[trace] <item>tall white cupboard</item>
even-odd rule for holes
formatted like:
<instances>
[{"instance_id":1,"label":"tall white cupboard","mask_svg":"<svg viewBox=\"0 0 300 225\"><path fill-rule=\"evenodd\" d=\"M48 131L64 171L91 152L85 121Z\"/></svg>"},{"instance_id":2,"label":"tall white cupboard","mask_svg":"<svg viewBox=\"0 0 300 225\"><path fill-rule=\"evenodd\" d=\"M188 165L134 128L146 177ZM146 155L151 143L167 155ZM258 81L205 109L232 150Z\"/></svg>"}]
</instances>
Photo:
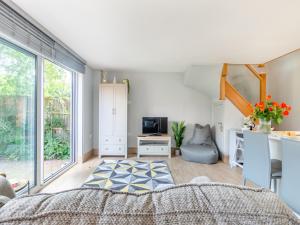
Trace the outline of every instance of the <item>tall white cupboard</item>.
<instances>
[{"instance_id":1,"label":"tall white cupboard","mask_svg":"<svg viewBox=\"0 0 300 225\"><path fill-rule=\"evenodd\" d=\"M100 131L99 132L99 140L100 144L99 149L99 156L115 156L113 155L123 156L127 159L127 96L128 92L127 88L127 84L120 84L100 84L99 103L99 111L100 115L99 124Z\"/></svg>"}]
</instances>

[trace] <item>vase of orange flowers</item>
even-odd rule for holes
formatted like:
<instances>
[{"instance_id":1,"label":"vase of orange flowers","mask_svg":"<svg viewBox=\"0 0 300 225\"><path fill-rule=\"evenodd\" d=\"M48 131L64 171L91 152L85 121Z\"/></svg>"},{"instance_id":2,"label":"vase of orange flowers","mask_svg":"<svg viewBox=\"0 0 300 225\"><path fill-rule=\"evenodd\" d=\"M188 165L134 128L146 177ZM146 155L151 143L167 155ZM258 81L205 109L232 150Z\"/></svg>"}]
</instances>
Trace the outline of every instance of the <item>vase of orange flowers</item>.
<instances>
[{"instance_id":1,"label":"vase of orange flowers","mask_svg":"<svg viewBox=\"0 0 300 225\"><path fill-rule=\"evenodd\" d=\"M266 101L262 102L256 103L253 110L253 117L259 120L259 125L258 129L262 132L266 133L270 133L271 132L271 128L272 122L276 124L278 124L282 123L283 119L288 116L291 110L291 106L290 106L284 102L283 101L280 105L278 102L270 100L272 98L269 94L266 98Z\"/></svg>"}]
</instances>

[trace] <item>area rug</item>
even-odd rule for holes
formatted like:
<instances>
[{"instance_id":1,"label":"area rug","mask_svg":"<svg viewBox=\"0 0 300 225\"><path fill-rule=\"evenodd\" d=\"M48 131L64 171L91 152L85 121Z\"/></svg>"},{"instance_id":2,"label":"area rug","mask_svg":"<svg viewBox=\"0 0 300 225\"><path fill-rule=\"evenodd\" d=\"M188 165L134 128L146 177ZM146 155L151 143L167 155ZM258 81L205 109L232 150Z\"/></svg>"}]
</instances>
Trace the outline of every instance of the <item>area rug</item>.
<instances>
[{"instance_id":1,"label":"area rug","mask_svg":"<svg viewBox=\"0 0 300 225\"><path fill-rule=\"evenodd\" d=\"M142 193L147 192L153 190L158 190L175 185L169 169L167 163L164 161L146 161L124 160L103 160L97 167L93 174L89 177L83 185L83 187L98 187L117 191L138 193Z\"/></svg>"}]
</instances>

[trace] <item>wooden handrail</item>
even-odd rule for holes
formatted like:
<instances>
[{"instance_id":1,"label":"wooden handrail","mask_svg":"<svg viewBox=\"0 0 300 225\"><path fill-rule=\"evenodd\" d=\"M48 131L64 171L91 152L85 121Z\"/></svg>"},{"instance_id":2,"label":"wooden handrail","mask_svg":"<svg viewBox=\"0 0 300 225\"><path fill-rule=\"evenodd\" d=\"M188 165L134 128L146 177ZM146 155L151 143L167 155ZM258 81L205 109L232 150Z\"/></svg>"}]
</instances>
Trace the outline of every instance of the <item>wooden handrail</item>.
<instances>
[{"instance_id":1,"label":"wooden handrail","mask_svg":"<svg viewBox=\"0 0 300 225\"><path fill-rule=\"evenodd\" d=\"M226 98L230 100L239 110L244 116L248 116L252 114L253 109L251 103L244 97L240 94L238 90L233 87L227 80L228 72L228 64L224 63L223 66L220 81L220 100L225 100ZM258 73L252 65L246 64L244 65L251 71L253 75L259 79L260 83L260 100L263 101L266 99L266 74L264 73Z\"/></svg>"},{"instance_id":2,"label":"wooden handrail","mask_svg":"<svg viewBox=\"0 0 300 225\"><path fill-rule=\"evenodd\" d=\"M220 87L220 98L218 99L222 100L225 100L225 82L227 77L228 71L228 64L224 63L226 64L223 64L222 73L221 72Z\"/></svg>"},{"instance_id":3,"label":"wooden handrail","mask_svg":"<svg viewBox=\"0 0 300 225\"><path fill-rule=\"evenodd\" d=\"M253 66L248 64L245 64L246 67L251 71L253 75L259 79L260 83L260 101L265 101L266 97L266 73L261 73L257 72Z\"/></svg>"},{"instance_id":4,"label":"wooden handrail","mask_svg":"<svg viewBox=\"0 0 300 225\"><path fill-rule=\"evenodd\" d=\"M225 81L225 90L226 98L228 98L240 111L244 116L248 116L252 114L252 107L250 103L227 81Z\"/></svg>"},{"instance_id":5,"label":"wooden handrail","mask_svg":"<svg viewBox=\"0 0 300 225\"><path fill-rule=\"evenodd\" d=\"M245 65L252 73L252 74L260 80L262 79L260 73L257 72L252 65L246 64Z\"/></svg>"}]
</instances>

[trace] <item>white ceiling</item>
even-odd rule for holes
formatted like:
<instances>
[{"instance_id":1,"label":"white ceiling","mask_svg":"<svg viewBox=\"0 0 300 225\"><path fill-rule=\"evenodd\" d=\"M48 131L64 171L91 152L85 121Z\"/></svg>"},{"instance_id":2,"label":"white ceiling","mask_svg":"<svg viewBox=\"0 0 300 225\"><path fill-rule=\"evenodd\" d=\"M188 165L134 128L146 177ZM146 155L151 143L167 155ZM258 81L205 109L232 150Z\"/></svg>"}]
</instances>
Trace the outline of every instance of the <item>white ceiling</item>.
<instances>
[{"instance_id":1,"label":"white ceiling","mask_svg":"<svg viewBox=\"0 0 300 225\"><path fill-rule=\"evenodd\" d=\"M81 56L95 69L137 70L179 72L184 71L189 65L211 64L227 62L232 63L261 63L269 60L300 47L300 0L294 0L160 0L12 0L36 20Z\"/></svg>"}]
</instances>

